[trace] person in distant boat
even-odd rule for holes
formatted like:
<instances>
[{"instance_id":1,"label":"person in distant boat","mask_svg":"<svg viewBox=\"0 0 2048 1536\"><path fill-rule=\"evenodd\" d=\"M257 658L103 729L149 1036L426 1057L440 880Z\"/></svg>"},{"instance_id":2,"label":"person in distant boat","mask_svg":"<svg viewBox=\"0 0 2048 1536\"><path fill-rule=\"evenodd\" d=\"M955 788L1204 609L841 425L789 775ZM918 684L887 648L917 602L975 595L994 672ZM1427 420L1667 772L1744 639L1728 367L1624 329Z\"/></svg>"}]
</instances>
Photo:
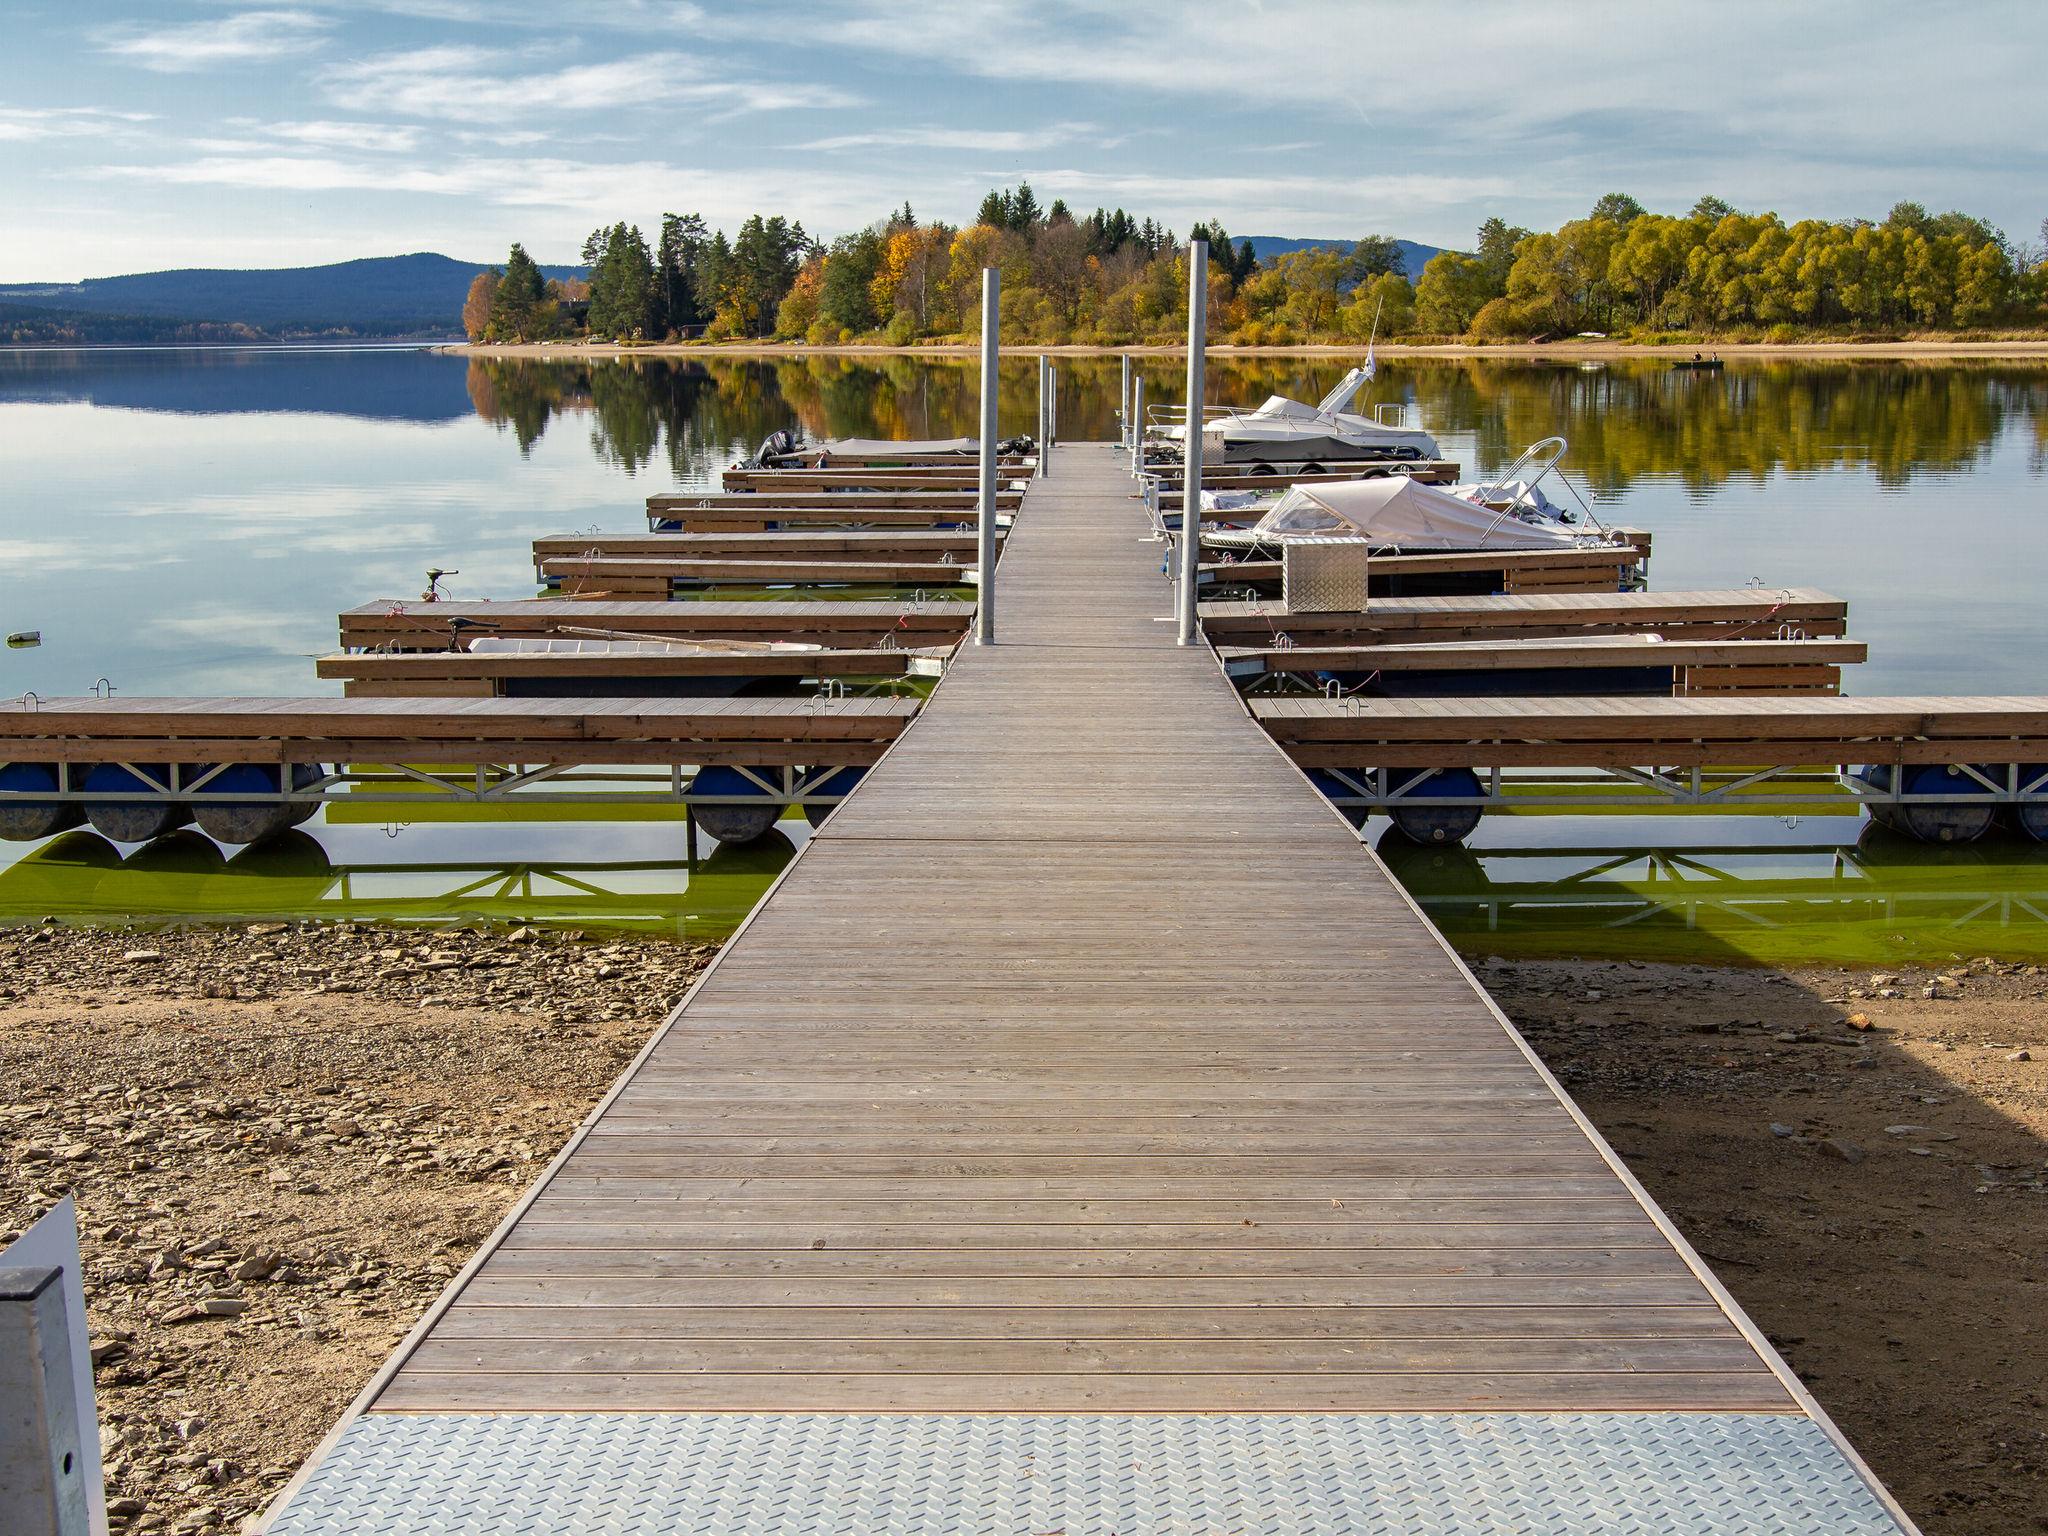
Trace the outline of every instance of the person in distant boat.
<instances>
[{"instance_id":1,"label":"person in distant boat","mask_svg":"<svg viewBox=\"0 0 2048 1536\"><path fill-rule=\"evenodd\" d=\"M1693 361L1698 362L1702 360L1702 355L1700 352L1696 351L1693 356Z\"/></svg>"}]
</instances>

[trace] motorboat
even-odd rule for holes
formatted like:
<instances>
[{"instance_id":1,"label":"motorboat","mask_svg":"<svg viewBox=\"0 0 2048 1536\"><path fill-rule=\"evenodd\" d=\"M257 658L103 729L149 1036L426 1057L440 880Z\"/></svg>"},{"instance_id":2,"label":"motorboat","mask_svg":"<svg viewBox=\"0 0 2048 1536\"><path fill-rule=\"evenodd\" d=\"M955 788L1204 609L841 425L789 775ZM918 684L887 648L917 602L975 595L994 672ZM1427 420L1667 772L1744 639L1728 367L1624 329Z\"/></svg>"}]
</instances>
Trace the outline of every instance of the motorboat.
<instances>
[{"instance_id":1,"label":"motorboat","mask_svg":"<svg viewBox=\"0 0 2048 1536\"><path fill-rule=\"evenodd\" d=\"M754 469L823 468L838 466L868 468L894 466L973 464L978 460L979 440L972 437L908 440L844 438L815 441L805 438L800 429L782 429L770 434L751 456L736 467ZM1017 436L997 443L997 455L1008 458L1034 454L1037 445L1029 436Z\"/></svg>"},{"instance_id":2,"label":"motorboat","mask_svg":"<svg viewBox=\"0 0 2048 1536\"><path fill-rule=\"evenodd\" d=\"M1529 447L1494 481L1444 486L1425 483L1405 475L1335 482L1303 482L1272 493L1215 491L1202 493L1204 543L1238 550L1275 549L1293 537L1356 537L1383 551L1542 549L1588 548L1614 543L1613 535L1586 511L1587 523L1543 493L1542 482L1567 451L1565 439L1553 436Z\"/></svg>"},{"instance_id":3,"label":"motorboat","mask_svg":"<svg viewBox=\"0 0 2048 1536\"><path fill-rule=\"evenodd\" d=\"M1293 464L1308 469L1363 460L1433 460L1441 457L1437 442L1426 431L1385 425L1347 409L1371 376L1369 368L1354 368L1321 401L1311 405L1275 394L1255 409L1207 416L1200 427L1204 464ZM1186 442L1185 422L1154 429L1156 438L1169 450Z\"/></svg>"}]
</instances>

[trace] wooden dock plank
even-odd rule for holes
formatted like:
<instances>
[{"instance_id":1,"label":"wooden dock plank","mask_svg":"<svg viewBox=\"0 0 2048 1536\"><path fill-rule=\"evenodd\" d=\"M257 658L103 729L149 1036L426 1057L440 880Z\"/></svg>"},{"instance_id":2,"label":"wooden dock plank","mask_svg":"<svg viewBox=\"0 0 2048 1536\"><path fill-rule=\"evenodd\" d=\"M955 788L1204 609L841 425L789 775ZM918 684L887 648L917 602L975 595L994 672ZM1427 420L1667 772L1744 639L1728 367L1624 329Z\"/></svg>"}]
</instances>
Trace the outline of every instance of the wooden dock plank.
<instances>
[{"instance_id":1,"label":"wooden dock plank","mask_svg":"<svg viewBox=\"0 0 2048 1536\"><path fill-rule=\"evenodd\" d=\"M1156 557L1112 449L1070 447L1025 501L999 571L998 644L959 653L923 716L824 827L374 1401L378 1411L1028 1412L1798 1410L1790 1391L1387 875L1255 726L1210 652L1175 646ZM1601 621L1598 600L1516 597L1517 612L1558 626ZM1472 621L1468 599L1409 609L1431 638ZM1698 604L1723 624L1758 622L1767 604Z\"/></svg>"}]
</instances>

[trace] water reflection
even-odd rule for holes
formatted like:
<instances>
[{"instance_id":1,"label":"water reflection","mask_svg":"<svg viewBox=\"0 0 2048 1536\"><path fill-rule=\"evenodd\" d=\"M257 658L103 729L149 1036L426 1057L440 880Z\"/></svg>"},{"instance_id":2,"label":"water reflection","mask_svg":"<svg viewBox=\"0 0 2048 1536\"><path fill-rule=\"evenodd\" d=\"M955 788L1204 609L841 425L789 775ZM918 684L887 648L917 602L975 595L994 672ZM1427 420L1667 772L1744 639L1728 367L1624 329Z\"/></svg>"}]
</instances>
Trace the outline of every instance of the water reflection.
<instances>
[{"instance_id":1,"label":"water reflection","mask_svg":"<svg viewBox=\"0 0 2048 1536\"><path fill-rule=\"evenodd\" d=\"M1618 957L1713 964L1735 963L1885 965L1950 963L1961 955L2032 961L2048 950L2048 847L2008 841L1958 847L1925 844L1846 818L1809 821L1792 840L1690 842L1679 835L1644 841L1639 822L1628 843L1589 846L1576 831L1561 828L1526 846L1423 848L1390 831L1375 846L1398 878L1457 947L1473 955ZM1835 841L1824 834L1833 825L1853 840ZM1751 831L1773 823L1758 817Z\"/></svg>"},{"instance_id":2,"label":"water reflection","mask_svg":"<svg viewBox=\"0 0 2048 1536\"><path fill-rule=\"evenodd\" d=\"M698 858L619 860L510 860L471 856L335 860L317 837L296 831L230 854L195 830L181 831L128 851L89 830L68 832L33 849L0 872L0 923L54 920L145 924L174 921L374 921L402 924L519 924L625 931L696 941L719 941L733 930L795 853L797 842L780 828L744 847L708 844Z\"/></svg>"},{"instance_id":3,"label":"water reflection","mask_svg":"<svg viewBox=\"0 0 2048 1536\"><path fill-rule=\"evenodd\" d=\"M1480 465L1498 465L1541 436L1562 432L1573 446L1569 467L1604 494L1617 494L1645 477L1668 477L1697 492L1772 475L1866 468L1886 487L1902 486L1916 472L1956 473L1975 466L2009 425L2025 430L2037 456L2048 452L2048 368L2024 363L1926 366L1855 361L1736 363L1720 374L1690 374L1647 360L1587 366L1471 359L1387 362L1371 389L1371 403L1410 405L1434 433L1470 436ZM794 421L814 436L929 437L972 435L977 421L975 366L967 360L820 356L793 359L617 362L472 359L467 366L468 392L480 417L507 427L529 449L557 414L588 416L598 457L633 472L662 457L679 478L701 469L707 455L755 442ZM1211 400L1252 404L1271 392L1316 399L1342 376L1347 359L1218 359L1211 365ZM1061 432L1072 439L1113 437L1121 362L1098 357L1061 359ZM1005 368L999 392L1002 420L1022 426L1035 419L1035 365L1020 357ZM1152 356L1139 361L1151 403L1174 404L1183 392L1178 362Z\"/></svg>"},{"instance_id":4,"label":"water reflection","mask_svg":"<svg viewBox=\"0 0 2048 1536\"><path fill-rule=\"evenodd\" d=\"M462 599L531 594L530 538L567 529L636 528L648 492L705 485L770 431L796 424L815 436L941 437L975 430L977 367L972 358L907 356L486 361L422 350L0 353L0 551L22 578L1 589L7 629L40 630L41 648L0 653L0 695L80 693L105 676L123 693L320 693L308 659L333 647L338 610L418 591L430 565ZM1569 467L1615 517L1655 533L1657 589L1806 584L1843 596L1871 656L1848 680L1855 693L2039 693L2048 628L2034 573L2048 563L2048 523L2037 515L2048 450L2048 363L1747 362L1695 378L1653 361L1567 365L1486 358L1385 361L1367 403L1408 405L1458 460L1482 474L1554 430L1571 439ZM1568 951L1887 960L1908 940L1939 960L1955 949L2048 955L2040 853L2005 843L1933 865L1922 850L1873 851L1843 817L1790 853L1767 816L1705 830L1694 820L1498 817L1484 837L1540 849L1479 848L1462 886L1443 884L1436 865L1404 867L1460 942ZM85 834L33 851L0 880L0 916L375 915L425 922L471 916L712 932L737 920L767 876L699 866L647 825L411 816L401 844L384 838L390 808L335 807L304 840L229 856L194 835L129 856ZM1273 392L1316 399L1354 359L1212 357L1210 398L1249 404ZM1112 357L1060 359L1062 428L1070 439L1111 436L1122 365ZM1035 358L1017 354L1000 380L1003 431L1029 431L1036 412ZM1150 355L1137 363L1154 403L1179 401L1182 361Z\"/></svg>"}]
</instances>

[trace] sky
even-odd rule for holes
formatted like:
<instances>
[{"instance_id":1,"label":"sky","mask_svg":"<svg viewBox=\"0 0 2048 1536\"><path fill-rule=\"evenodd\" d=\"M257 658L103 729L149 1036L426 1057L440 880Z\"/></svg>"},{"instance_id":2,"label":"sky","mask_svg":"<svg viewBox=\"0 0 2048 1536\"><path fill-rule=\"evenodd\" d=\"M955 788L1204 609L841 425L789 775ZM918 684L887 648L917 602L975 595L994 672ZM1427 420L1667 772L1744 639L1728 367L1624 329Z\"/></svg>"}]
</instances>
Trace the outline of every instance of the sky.
<instances>
[{"instance_id":1,"label":"sky","mask_svg":"<svg viewBox=\"0 0 2048 1536\"><path fill-rule=\"evenodd\" d=\"M1121 207L1184 232L1195 219L1219 220L1232 234L1352 239L1373 232L1466 249L1488 215L1540 229L1584 213L1602 192L1625 191L1655 211L1684 212L1703 194L1789 217L1879 218L1901 198L1986 216L2016 240L2035 239L2048 206L2047 4L2011 0L1933 6L1889 0L1460 0L1234 0L757 0L276 0L0 0L0 281L64 280L185 266L289 266L424 250L485 262L519 239L542 261L572 261L591 227L694 210L729 231L751 212L783 213L824 238L871 223L908 200L920 216L966 221L986 189L1028 179L1044 203Z\"/></svg>"}]
</instances>

